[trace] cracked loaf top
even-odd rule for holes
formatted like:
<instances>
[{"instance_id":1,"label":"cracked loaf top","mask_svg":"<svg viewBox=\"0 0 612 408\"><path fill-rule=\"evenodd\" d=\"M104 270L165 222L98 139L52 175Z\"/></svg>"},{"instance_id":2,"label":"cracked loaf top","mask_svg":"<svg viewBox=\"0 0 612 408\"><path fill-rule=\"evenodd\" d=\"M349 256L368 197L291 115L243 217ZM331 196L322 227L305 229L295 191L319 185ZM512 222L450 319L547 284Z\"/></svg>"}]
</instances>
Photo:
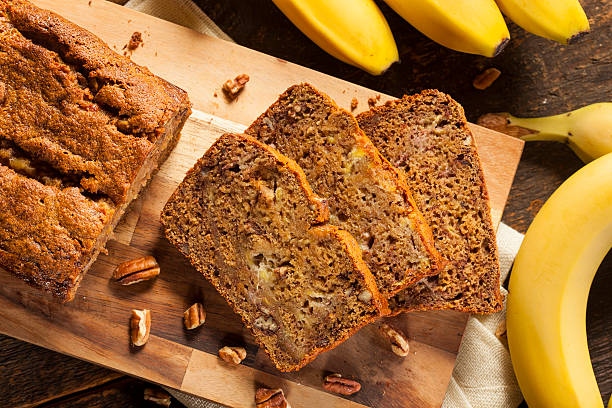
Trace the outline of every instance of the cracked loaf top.
<instances>
[{"instance_id":1,"label":"cracked loaf top","mask_svg":"<svg viewBox=\"0 0 612 408\"><path fill-rule=\"evenodd\" d=\"M186 93L113 51L96 36L50 11L40 9L25 1L0 0L0 226L0 265L20 275L26 280L48 289L62 297L74 287L97 253L126 204L138 193L143 177L149 174L143 167L153 167L174 144L166 139L175 137L189 112L190 104Z\"/></svg>"}]
</instances>

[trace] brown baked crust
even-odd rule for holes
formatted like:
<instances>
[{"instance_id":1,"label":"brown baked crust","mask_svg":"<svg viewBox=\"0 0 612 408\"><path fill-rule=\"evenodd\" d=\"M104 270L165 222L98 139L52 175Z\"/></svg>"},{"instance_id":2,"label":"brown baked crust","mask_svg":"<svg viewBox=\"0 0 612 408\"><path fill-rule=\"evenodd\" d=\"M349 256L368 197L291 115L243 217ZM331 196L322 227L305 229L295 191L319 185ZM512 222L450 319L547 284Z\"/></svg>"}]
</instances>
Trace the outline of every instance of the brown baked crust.
<instances>
[{"instance_id":1,"label":"brown baked crust","mask_svg":"<svg viewBox=\"0 0 612 408\"><path fill-rule=\"evenodd\" d=\"M21 0L0 0L0 86L4 91L0 109L0 204L4 213L0 220L0 266L17 274L30 283L49 291L64 301L72 299L82 274L90 266L128 205L143 187L159 163L165 159L178 140L179 132L190 112L190 104L185 92L114 52L96 36L55 14ZM84 214L90 215L90 222L83 218Z\"/></svg>"},{"instance_id":2,"label":"brown baked crust","mask_svg":"<svg viewBox=\"0 0 612 408\"><path fill-rule=\"evenodd\" d=\"M330 206L331 223L352 234L360 244L364 259L372 272L383 295L389 297L425 276L436 274L444 262L435 248L429 227L413 200L404 178L380 153L359 127L354 117L347 111L338 107L331 99L308 84L304 83L289 88L247 129L247 133L270 145L297 162L304 170L315 193L327 199Z\"/></svg>"},{"instance_id":3,"label":"brown baked crust","mask_svg":"<svg viewBox=\"0 0 612 408\"><path fill-rule=\"evenodd\" d=\"M244 323L253 333L255 338L281 371L297 370L313 360L317 355L338 345L359 329L389 311L386 300L379 292L372 275L363 261L360 248L350 234L326 223L329 215L324 201L313 193L302 170L297 164L270 147L247 135L226 134L216 141L187 174L162 211L161 218L166 236L199 272L203 274L241 317ZM304 265L300 263L296 242L311 239L336 243L342 248L337 256L346 262L345 267L334 265L343 273L352 274L359 282L359 288L368 290L373 298L362 314L345 326L339 325L334 332L326 333L326 344L315 343L296 355L292 350L284 349L278 338L293 335L287 331L282 336L268 333L257 325L257 319L263 316L270 318L284 330L289 330L288 324L281 315L286 312L280 300L270 301L271 294L282 297L282 292L290 290L292 305L299 308L312 286ZM253 230L258 231L256 241L271 242L274 254L291 254L290 259L284 258L282 265L288 265L301 279L285 287L281 277L269 289L259 290L268 283L265 279L261 282L257 271L257 290L241 282L250 282L254 273L247 254L264 250L253 245L250 236ZM250 201L248 190L255 191L264 180L284 195L290 194L298 204L277 212L273 206L270 214L260 216L262 195L254 194L258 201ZM339 272L325 264L327 269L316 269L321 276L326 276L326 282L336 281ZM284 219L283 212L299 221L266 224L267 220ZM275 232L279 226L288 243L275 241ZM354 311L343 305L341 321ZM263 271L263 276L276 273L274 268ZM248 189L239 195L236 185ZM292 180L298 184L297 190L289 187ZM239 221L235 214L246 223L257 227L246 226ZM220 241L233 240L230 246ZM283 172L292 173L291 177L282 176ZM263 264L275 265L266 259ZM264 303L268 311L262 313ZM218 209L215 200L220 200Z\"/></svg>"},{"instance_id":4,"label":"brown baked crust","mask_svg":"<svg viewBox=\"0 0 612 408\"><path fill-rule=\"evenodd\" d=\"M462 107L449 96L435 90L426 90L419 94L404 97L374 108L357 116L358 124L389 160L405 174L417 204L432 228L438 250L449 262L441 271L439 275L427 278L397 294L389 302L393 314L408 311L440 309L451 309L476 313L491 313L500 310L502 306L499 277L499 265L495 234L491 219L489 198L475 141L467 123Z\"/></svg>"}]
</instances>

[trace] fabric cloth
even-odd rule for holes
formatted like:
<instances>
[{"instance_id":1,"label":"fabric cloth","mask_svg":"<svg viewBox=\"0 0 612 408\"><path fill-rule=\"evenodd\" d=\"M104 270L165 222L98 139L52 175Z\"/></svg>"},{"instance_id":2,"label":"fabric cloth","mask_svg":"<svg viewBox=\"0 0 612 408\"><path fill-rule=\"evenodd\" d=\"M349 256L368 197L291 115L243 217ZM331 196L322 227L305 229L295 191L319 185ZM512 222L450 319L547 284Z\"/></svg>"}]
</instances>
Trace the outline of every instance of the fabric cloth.
<instances>
[{"instance_id":1,"label":"fabric cloth","mask_svg":"<svg viewBox=\"0 0 612 408\"><path fill-rule=\"evenodd\" d=\"M516 408L523 399L514 375L504 334L499 333L505 330L505 304L504 309L496 314L485 316L474 315L469 318L457 358L456 363L442 407L447 408L487 408L491 407ZM232 41L223 31L190 0L130 0L124 6L194 29L204 34ZM497 242L500 254L501 282L506 279L524 236L505 224L500 224L497 233ZM172 389L167 389L175 398L189 408L222 408L222 405ZM502 292L506 295L506 291L502 287Z\"/></svg>"}]
</instances>

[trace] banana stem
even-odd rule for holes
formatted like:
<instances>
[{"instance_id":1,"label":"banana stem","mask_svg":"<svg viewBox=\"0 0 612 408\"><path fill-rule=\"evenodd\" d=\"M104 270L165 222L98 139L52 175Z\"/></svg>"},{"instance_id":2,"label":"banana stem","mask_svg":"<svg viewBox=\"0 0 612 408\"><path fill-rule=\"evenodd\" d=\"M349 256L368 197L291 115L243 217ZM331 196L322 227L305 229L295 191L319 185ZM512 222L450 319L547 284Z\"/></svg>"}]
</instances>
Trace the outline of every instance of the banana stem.
<instances>
[{"instance_id":1,"label":"banana stem","mask_svg":"<svg viewBox=\"0 0 612 408\"><path fill-rule=\"evenodd\" d=\"M509 115L507 118L509 126L518 126L522 128L530 130L532 132L520 136L521 139L527 141L547 141L566 142L569 136L569 127L570 129L569 117L567 113L563 114L539 118L519 118Z\"/></svg>"}]
</instances>

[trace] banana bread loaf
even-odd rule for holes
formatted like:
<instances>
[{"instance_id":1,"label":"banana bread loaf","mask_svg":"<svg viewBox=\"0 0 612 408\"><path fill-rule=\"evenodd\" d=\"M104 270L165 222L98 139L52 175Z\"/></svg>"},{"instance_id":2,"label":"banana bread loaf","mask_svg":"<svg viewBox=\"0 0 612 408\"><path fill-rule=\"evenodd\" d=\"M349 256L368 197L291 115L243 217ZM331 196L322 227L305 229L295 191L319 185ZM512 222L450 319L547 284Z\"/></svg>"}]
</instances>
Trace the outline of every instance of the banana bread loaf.
<instances>
[{"instance_id":1,"label":"banana bread loaf","mask_svg":"<svg viewBox=\"0 0 612 408\"><path fill-rule=\"evenodd\" d=\"M0 267L9 270L34 285L49 291L64 301L72 299L82 276L96 258L128 205L138 194L156 168L167 156L177 142L179 132L190 112L190 104L185 92L114 52L96 36L55 14L19 0L0 0Z\"/></svg>"},{"instance_id":2,"label":"banana bread loaf","mask_svg":"<svg viewBox=\"0 0 612 408\"><path fill-rule=\"evenodd\" d=\"M503 303L500 292L499 267L495 234L491 220L487 189L474 139L467 125L462 107L447 95L434 90L429 90L416 95L397 100L358 115L359 125L391 163L405 172L416 201L432 229L436 246L444 258L450 261L437 276L425 278L417 284L397 294L390 302L392 312L438 309L454 309L468 312L487 313L498 311Z\"/></svg>"},{"instance_id":3,"label":"banana bread loaf","mask_svg":"<svg viewBox=\"0 0 612 408\"><path fill-rule=\"evenodd\" d=\"M434 247L430 230L413 201L403 178L379 153L372 143L359 128L355 119L350 113L341 109L330 99L307 84L300 84L290 88L262 115L247 129L247 133L272 146L298 163L303 169L315 193L326 199L330 209L330 222L352 234L356 239L363 252L363 257L372 272L383 295L388 297L423 277L436 273L440 259Z\"/></svg>"},{"instance_id":4,"label":"banana bread loaf","mask_svg":"<svg viewBox=\"0 0 612 408\"><path fill-rule=\"evenodd\" d=\"M268 146L246 135L226 134L216 141L213 145L188 173L164 208L161 217L166 236L215 287L241 317L256 339L281 371L298 370L322 352L334 347L360 328L388 311L386 299L380 295L372 276L362 259L359 247L350 234L326 223L329 213L324 202L312 192L301 169L292 161Z\"/></svg>"}]
</instances>

